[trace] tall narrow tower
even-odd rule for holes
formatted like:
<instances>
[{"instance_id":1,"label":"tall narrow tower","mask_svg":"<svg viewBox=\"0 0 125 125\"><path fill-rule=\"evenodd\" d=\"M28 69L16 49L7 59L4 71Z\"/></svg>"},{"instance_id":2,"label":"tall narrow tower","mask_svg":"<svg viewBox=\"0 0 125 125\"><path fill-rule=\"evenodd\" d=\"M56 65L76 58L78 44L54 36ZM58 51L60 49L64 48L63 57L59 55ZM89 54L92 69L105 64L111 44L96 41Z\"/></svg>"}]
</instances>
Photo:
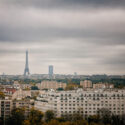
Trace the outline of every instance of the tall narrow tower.
<instances>
[{"instance_id":1,"label":"tall narrow tower","mask_svg":"<svg viewBox=\"0 0 125 125\"><path fill-rule=\"evenodd\" d=\"M49 73L49 79L52 79L53 77L53 65L49 65L49 70L48 75Z\"/></svg>"},{"instance_id":2,"label":"tall narrow tower","mask_svg":"<svg viewBox=\"0 0 125 125\"><path fill-rule=\"evenodd\" d=\"M26 60L24 72L24 76L26 76L30 74L29 72L28 59L28 51L26 51Z\"/></svg>"}]
</instances>

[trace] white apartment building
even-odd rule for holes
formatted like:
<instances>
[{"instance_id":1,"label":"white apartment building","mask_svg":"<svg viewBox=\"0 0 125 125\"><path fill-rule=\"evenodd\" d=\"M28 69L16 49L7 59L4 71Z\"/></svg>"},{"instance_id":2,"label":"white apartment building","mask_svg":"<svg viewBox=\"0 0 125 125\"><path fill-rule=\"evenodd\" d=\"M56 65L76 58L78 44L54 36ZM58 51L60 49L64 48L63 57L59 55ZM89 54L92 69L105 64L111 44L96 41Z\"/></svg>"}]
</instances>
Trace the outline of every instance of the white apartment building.
<instances>
[{"instance_id":1,"label":"white apartment building","mask_svg":"<svg viewBox=\"0 0 125 125\"><path fill-rule=\"evenodd\" d=\"M12 100L16 99L20 99L19 100L26 97L31 97L31 90L24 90L20 89L16 91L12 96Z\"/></svg>"},{"instance_id":2,"label":"white apartment building","mask_svg":"<svg viewBox=\"0 0 125 125\"><path fill-rule=\"evenodd\" d=\"M0 99L0 118L1 116L4 120L5 119L9 117L11 113L12 107L13 103L12 105L12 100L4 99Z\"/></svg>"},{"instance_id":3,"label":"white apartment building","mask_svg":"<svg viewBox=\"0 0 125 125\"><path fill-rule=\"evenodd\" d=\"M113 84L105 83L95 83L97 84L93 84L93 88L96 89L113 89L114 87L114 85Z\"/></svg>"},{"instance_id":4,"label":"white apartment building","mask_svg":"<svg viewBox=\"0 0 125 125\"><path fill-rule=\"evenodd\" d=\"M26 100L11 100L7 98L8 99L0 99L0 117L4 119L5 121L5 119L10 117L11 113L11 111L15 108L25 108L25 116L28 116L31 106L32 108L30 100L24 99Z\"/></svg>"},{"instance_id":5,"label":"white apartment building","mask_svg":"<svg viewBox=\"0 0 125 125\"><path fill-rule=\"evenodd\" d=\"M40 89L55 89L55 90L59 88L61 88L65 89L66 87L66 83L59 82L55 81L42 81L41 84Z\"/></svg>"},{"instance_id":6,"label":"white apartment building","mask_svg":"<svg viewBox=\"0 0 125 125\"><path fill-rule=\"evenodd\" d=\"M31 104L30 100L26 99L22 100L13 100L13 109L16 108L25 108L25 116L28 116L29 112L30 112Z\"/></svg>"},{"instance_id":7,"label":"white apartment building","mask_svg":"<svg viewBox=\"0 0 125 125\"><path fill-rule=\"evenodd\" d=\"M95 115L101 109L108 109L112 114L119 115L125 114L125 90L115 90L111 91L105 90L107 91L101 90L95 91L93 90L85 91L81 89L77 89L79 90L67 91L54 91L54 90L43 92L42 95L39 96L35 102L35 108L43 112L47 111L48 110L53 110L55 113L57 117L74 114L79 113L84 116Z\"/></svg>"}]
</instances>

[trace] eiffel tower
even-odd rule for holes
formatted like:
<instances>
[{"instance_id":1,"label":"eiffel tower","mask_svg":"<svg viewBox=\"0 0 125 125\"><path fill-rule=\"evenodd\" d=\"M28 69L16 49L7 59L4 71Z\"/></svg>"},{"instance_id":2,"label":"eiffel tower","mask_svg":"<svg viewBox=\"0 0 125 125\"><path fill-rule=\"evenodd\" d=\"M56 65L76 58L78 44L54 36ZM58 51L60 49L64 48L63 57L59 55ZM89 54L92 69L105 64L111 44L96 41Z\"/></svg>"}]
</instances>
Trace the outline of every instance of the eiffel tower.
<instances>
[{"instance_id":1,"label":"eiffel tower","mask_svg":"<svg viewBox=\"0 0 125 125\"><path fill-rule=\"evenodd\" d=\"M28 59L28 49L26 52L26 60L24 72L24 76L26 76L30 74L29 72Z\"/></svg>"}]
</instances>

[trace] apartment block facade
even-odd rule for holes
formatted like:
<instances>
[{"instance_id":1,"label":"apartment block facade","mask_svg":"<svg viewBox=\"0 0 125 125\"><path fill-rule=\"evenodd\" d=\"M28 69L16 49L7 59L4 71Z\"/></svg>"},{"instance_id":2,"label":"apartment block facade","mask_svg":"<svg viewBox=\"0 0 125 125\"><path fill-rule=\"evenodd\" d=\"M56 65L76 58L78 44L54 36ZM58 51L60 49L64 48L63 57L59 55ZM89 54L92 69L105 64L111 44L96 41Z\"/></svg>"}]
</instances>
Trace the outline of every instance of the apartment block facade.
<instances>
[{"instance_id":1,"label":"apartment block facade","mask_svg":"<svg viewBox=\"0 0 125 125\"><path fill-rule=\"evenodd\" d=\"M95 115L102 109L106 109L110 111L112 114L117 115L121 115L125 114L125 91L123 90L114 90L110 91L106 90L99 90L97 91L93 90L85 91L81 89L77 90L69 91L60 91L62 92L54 91L47 91L40 95L35 102L35 108L41 111L45 112L48 110L53 110L55 113L57 117L68 115L70 115L78 113L84 116Z\"/></svg>"},{"instance_id":2,"label":"apartment block facade","mask_svg":"<svg viewBox=\"0 0 125 125\"><path fill-rule=\"evenodd\" d=\"M85 81L80 81L80 85L84 88L82 89L91 88L93 87L92 82L93 81L87 80L83 80Z\"/></svg>"},{"instance_id":3,"label":"apartment block facade","mask_svg":"<svg viewBox=\"0 0 125 125\"><path fill-rule=\"evenodd\" d=\"M93 84L93 89L113 89L114 87L114 85L113 84L105 83L95 83L97 84Z\"/></svg>"},{"instance_id":4,"label":"apartment block facade","mask_svg":"<svg viewBox=\"0 0 125 125\"><path fill-rule=\"evenodd\" d=\"M41 84L40 89L56 89L61 88L65 89L66 87L66 83L59 82L55 81L42 81Z\"/></svg>"},{"instance_id":5,"label":"apartment block facade","mask_svg":"<svg viewBox=\"0 0 125 125\"><path fill-rule=\"evenodd\" d=\"M0 101L0 117L2 117L4 119L9 117L11 113L11 111L13 107L13 105L12 100L10 100L6 99L8 100L2 99Z\"/></svg>"}]
</instances>

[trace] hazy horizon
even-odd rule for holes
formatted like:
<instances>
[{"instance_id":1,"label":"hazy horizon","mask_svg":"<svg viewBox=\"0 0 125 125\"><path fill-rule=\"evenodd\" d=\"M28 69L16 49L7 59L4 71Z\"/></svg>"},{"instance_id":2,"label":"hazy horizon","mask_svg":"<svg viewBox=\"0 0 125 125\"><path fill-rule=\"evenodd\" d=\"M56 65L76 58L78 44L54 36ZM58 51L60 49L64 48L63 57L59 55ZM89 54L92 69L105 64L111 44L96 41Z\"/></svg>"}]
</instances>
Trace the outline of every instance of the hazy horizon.
<instances>
[{"instance_id":1,"label":"hazy horizon","mask_svg":"<svg viewBox=\"0 0 125 125\"><path fill-rule=\"evenodd\" d=\"M86 75L96 74L125 75L125 10L125 0L10 0L0 0L0 74L4 73L7 74L23 74L25 66L25 52L28 48L29 54L29 67L31 74L37 73L40 74L48 74L48 65L54 65L54 74L72 74L75 72Z\"/></svg>"}]
</instances>

